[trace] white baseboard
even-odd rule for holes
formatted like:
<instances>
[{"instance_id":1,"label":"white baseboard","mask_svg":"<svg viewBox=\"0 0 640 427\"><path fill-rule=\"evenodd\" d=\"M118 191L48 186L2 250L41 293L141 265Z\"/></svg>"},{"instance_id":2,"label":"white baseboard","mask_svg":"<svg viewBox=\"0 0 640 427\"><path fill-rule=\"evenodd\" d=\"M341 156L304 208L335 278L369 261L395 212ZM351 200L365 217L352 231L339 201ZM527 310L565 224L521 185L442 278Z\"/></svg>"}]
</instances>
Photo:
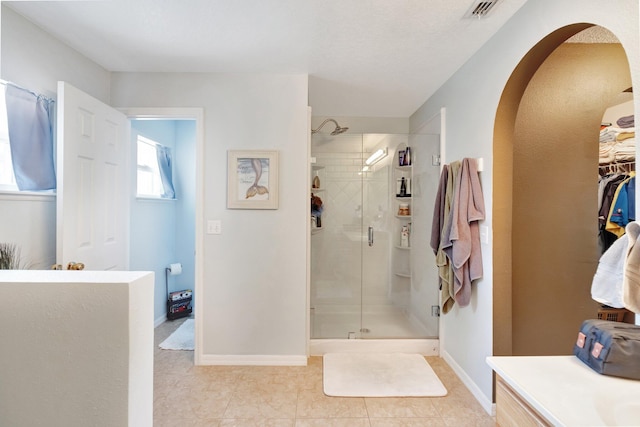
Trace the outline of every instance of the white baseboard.
<instances>
[{"instance_id":1,"label":"white baseboard","mask_svg":"<svg viewBox=\"0 0 640 427\"><path fill-rule=\"evenodd\" d=\"M441 351L441 357L445 360L467 388L490 416L496 416L496 405L489 399L485 396L477 385L446 351Z\"/></svg>"},{"instance_id":2,"label":"white baseboard","mask_svg":"<svg viewBox=\"0 0 640 427\"><path fill-rule=\"evenodd\" d=\"M156 328L167 320L167 314L165 313L159 317L154 320L154 328Z\"/></svg>"},{"instance_id":3,"label":"white baseboard","mask_svg":"<svg viewBox=\"0 0 640 427\"><path fill-rule=\"evenodd\" d=\"M307 366L307 355L220 355L202 354L199 359L199 365L232 365L255 366Z\"/></svg>"}]
</instances>

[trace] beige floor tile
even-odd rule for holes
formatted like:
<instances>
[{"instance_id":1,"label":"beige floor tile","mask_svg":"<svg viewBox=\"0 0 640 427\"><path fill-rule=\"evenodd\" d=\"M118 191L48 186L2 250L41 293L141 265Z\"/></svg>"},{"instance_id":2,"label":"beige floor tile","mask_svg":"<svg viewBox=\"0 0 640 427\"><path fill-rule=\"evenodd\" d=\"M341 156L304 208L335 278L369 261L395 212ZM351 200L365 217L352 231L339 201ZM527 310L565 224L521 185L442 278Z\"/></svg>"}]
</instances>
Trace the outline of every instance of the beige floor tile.
<instances>
[{"instance_id":1,"label":"beige floor tile","mask_svg":"<svg viewBox=\"0 0 640 427\"><path fill-rule=\"evenodd\" d=\"M463 426L494 427L496 420L487 414L445 361L438 357L425 357L448 390L448 396L437 398L346 398L326 396L323 391L322 357L309 357L306 366L193 366L193 351L159 350L158 345L183 323L185 318L159 325L155 332L154 369L154 426L209 427L384 427L415 426L428 427Z\"/></svg>"},{"instance_id":2,"label":"beige floor tile","mask_svg":"<svg viewBox=\"0 0 640 427\"><path fill-rule=\"evenodd\" d=\"M153 427L174 427L178 426L183 427L216 427L220 426L220 419L209 419L205 420L195 419L185 419L187 420L172 418L165 418L161 419L154 420Z\"/></svg>"},{"instance_id":3,"label":"beige floor tile","mask_svg":"<svg viewBox=\"0 0 640 427\"><path fill-rule=\"evenodd\" d=\"M415 417L424 418L439 417L439 413L434 406L431 398L415 398L365 398L365 403L369 417L374 418L389 418L396 417L400 418Z\"/></svg>"},{"instance_id":4,"label":"beige floor tile","mask_svg":"<svg viewBox=\"0 0 640 427\"><path fill-rule=\"evenodd\" d=\"M484 416L467 418L443 418L443 419L447 426L454 427L493 427L497 426L496 420L488 415Z\"/></svg>"},{"instance_id":5,"label":"beige floor tile","mask_svg":"<svg viewBox=\"0 0 640 427\"><path fill-rule=\"evenodd\" d=\"M224 419L220 421L219 427L295 427L295 420L291 419L263 419L259 420L241 419Z\"/></svg>"},{"instance_id":6,"label":"beige floor tile","mask_svg":"<svg viewBox=\"0 0 640 427\"><path fill-rule=\"evenodd\" d=\"M291 419L295 419L296 415L297 395L297 391L273 391L271 392L261 390L254 392L235 392L230 401L223 418L244 419L276 419L280 418Z\"/></svg>"},{"instance_id":7,"label":"beige floor tile","mask_svg":"<svg viewBox=\"0 0 640 427\"><path fill-rule=\"evenodd\" d=\"M446 427L446 425L442 419L438 417L432 418L371 418L370 423L371 427Z\"/></svg>"},{"instance_id":8,"label":"beige floor tile","mask_svg":"<svg viewBox=\"0 0 640 427\"><path fill-rule=\"evenodd\" d=\"M325 418L323 419L297 419L296 422L295 427L370 427L370 423L368 418Z\"/></svg>"},{"instance_id":9,"label":"beige floor tile","mask_svg":"<svg viewBox=\"0 0 640 427\"><path fill-rule=\"evenodd\" d=\"M486 415L485 411L475 399L471 398L463 398L451 396L439 398L433 398L433 403L440 416L444 418L467 418L482 417Z\"/></svg>"},{"instance_id":10,"label":"beige floor tile","mask_svg":"<svg viewBox=\"0 0 640 427\"><path fill-rule=\"evenodd\" d=\"M318 392L317 390L303 390L298 393L297 418L363 418L368 417L363 398L354 398L330 397Z\"/></svg>"}]
</instances>

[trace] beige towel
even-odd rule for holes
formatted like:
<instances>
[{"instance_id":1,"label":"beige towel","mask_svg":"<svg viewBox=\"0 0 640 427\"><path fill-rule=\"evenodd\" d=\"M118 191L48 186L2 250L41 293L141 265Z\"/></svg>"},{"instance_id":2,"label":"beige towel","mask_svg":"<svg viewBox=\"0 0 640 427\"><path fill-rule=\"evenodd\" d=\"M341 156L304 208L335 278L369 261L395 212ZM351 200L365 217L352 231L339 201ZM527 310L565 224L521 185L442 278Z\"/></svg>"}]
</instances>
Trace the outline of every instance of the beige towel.
<instances>
[{"instance_id":1,"label":"beige towel","mask_svg":"<svg viewBox=\"0 0 640 427\"><path fill-rule=\"evenodd\" d=\"M483 271L479 232L479 220L484 220L484 203L482 190L478 173L476 160L466 158L462 161L459 173L460 177L457 181L451 215L451 227L450 232L446 234L445 252L448 256L453 267L454 275L454 289L455 301L463 307L469 304L471 297L471 282L482 277Z\"/></svg>"},{"instance_id":2,"label":"beige towel","mask_svg":"<svg viewBox=\"0 0 640 427\"><path fill-rule=\"evenodd\" d=\"M445 314L449 312L455 303L454 296L454 284L453 286L454 276L453 267L447 254L445 245L449 243L446 237L449 235L451 228L451 209L454 197L456 183L459 178L459 174L461 163L457 161L450 164L447 171L447 182L445 194L444 209L444 219L439 248L436 257L436 264L438 267L441 289L441 300L442 312Z\"/></svg>"},{"instance_id":3,"label":"beige towel","mask_svg":"<svg viewBox=\"0 0 640 427\"><path fill-rule=\"evenodd\" d=\"M636 313L640 313L640 246L639 242L640 230L640 223L633 221L626 226L626 230L628 237L628 246L626 258L624 264L623 289L623 302L626 308Z\"/></svg>"}]
</instances>

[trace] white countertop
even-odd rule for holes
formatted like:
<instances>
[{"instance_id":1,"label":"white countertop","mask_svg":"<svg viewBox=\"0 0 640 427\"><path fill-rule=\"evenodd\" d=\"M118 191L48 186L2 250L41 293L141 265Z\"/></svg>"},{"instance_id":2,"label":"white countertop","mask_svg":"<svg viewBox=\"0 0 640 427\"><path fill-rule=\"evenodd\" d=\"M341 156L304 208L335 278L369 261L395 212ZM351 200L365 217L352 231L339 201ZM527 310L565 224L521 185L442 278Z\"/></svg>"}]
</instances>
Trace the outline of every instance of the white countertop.
<instances>
[{"instance_id":1,"label":"white countertop","mask_svg":"<svg viewBox=\"0 0 640 427\"><path fill-rule=\"evenodd\" d=\"M562 426L640 426L640 381L625 379L598 374L574 356L505 356L503 357L487 357L487 362L500 377L553 425Z\"/></svg>"}]
</instances>

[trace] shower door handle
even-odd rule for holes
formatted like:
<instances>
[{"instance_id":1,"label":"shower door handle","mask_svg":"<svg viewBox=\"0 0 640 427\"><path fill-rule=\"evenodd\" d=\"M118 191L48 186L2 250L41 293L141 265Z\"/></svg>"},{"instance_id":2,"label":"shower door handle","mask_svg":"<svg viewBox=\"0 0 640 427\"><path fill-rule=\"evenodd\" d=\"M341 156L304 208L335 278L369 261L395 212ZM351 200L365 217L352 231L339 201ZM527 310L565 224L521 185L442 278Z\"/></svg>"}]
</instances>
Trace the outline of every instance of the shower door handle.
<instances>
[{"instance_id":1,"label":"shower door handle","mask_svg":"<svg viewBox=\"0 0 640 427\"><path fill-rule=\"evenodd\" d=\"M368 229L368 244L370 247L373 246L374 240L374 231L372 226L369 226Z\"/></svg>"}]
</instances>

